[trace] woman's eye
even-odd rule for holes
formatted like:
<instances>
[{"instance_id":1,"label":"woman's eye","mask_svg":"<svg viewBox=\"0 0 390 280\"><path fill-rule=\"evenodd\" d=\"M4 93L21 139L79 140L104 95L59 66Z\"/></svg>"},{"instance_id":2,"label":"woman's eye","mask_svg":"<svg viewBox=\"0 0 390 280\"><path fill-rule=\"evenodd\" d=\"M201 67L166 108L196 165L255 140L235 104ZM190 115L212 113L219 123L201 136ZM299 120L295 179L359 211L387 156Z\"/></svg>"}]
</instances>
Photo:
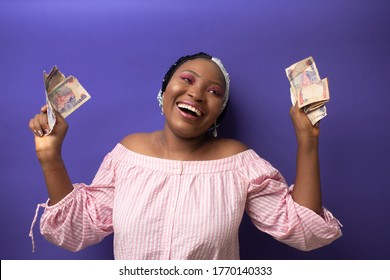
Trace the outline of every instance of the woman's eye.
<instances>
[{"instance_id":1,"label":"woman's eye","mask_svg":"<svg viewBox=\"0 0 390 280\"><path fill-rule=\"evenodd\" d=\"M222 95L221 91L216 89L211 89L208 91L215 95L219 97L223 96Z\"/></svg>"},{"instance_id":2,"label":"woman's eye","mask_svg":"<svg viewBox=\"0 0 390 280\"><path fill-rule=\"evenodd\" d=\"M184 74L181 76L182 80L183 80L188 83L191 84L193 83L193 78L191 76Z\"/></svg>"}]
</instances>

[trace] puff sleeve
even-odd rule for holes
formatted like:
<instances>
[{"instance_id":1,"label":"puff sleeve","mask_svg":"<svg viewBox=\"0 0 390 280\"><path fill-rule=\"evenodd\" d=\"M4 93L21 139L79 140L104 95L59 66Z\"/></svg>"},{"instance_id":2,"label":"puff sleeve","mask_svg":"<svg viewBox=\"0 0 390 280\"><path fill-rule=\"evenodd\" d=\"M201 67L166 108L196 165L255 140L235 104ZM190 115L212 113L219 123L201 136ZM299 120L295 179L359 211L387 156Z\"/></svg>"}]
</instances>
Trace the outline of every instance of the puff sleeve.
<instances>
[{"instance_id":1,"label":"puff sleeve","mask_svg":"<svg viewBox=\"0 0 390 280\"><path fill-rule=\"evenodd\" d=\"M45 210L40 221L40 230L42 235L50 242L58 246L71 251L78 251L84 248L99 242L105 237L113 232L112 217L113 201L114 197L115 165L110 152L104 159L95 177L90 185L82 184L73 184L74 190L54 206L44 205Z\"/></svg>"},{"instance_id":2,"label":"puff sleeve","mask_svg":"<svg viewBox=\"0 0 390 280\"><path fill-rule=\"evenodd\" d=\"M340 227L340 222L333 216L331 212L324 208L321 216L309 209L300 205L293 200L291 193L293 186L289 187L280 172L269 163L256 155L251 163L246 167L245 175L249 181L249 185L247 194L246 211L254 224L260 230L269 234L276 239L292 247L305 251L316 249L331 243L342 235Z\"/></svg>"}]
</instances>

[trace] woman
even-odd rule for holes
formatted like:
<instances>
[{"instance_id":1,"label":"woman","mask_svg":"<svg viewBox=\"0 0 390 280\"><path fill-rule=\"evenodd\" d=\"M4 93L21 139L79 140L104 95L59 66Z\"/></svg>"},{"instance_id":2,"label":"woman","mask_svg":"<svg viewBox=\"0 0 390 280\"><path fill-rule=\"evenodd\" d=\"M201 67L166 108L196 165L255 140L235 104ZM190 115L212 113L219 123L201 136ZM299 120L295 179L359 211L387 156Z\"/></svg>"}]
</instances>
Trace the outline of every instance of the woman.
<instances>
[{"instance_id":1,"label":"woman","mask_svg":"<svg viewBox=\"0 0 390 280\"><path fill-rule=\"evenodd\" d=\"M91 185L72 184L61 157L61 146L67 131L67 124L59 114L53 132L45 137L42 132L47 128L46 107L30 121L30 127L35 135L36 152L43 170L49 196L41 222L41 232L50 242L67 249L76 251L99 242L106 236L114 232L114 254L116 259L239 259L238 230L244 211L248 213L256 227L284 243L302 250L310 250L326 245L341 236L339 222L322 206L318 152L319 127L313 127L307 117L296 105L290 111L298 143L296 180L294 186L289 189L281 174L267 162L242 143L235 140L216 138L216 129L226 109L229 95L229 77L220 60L203 53L180 58L169 70L165 76L158 98L165 120L164 128L160 131L128 135L106 156Z\"/></svg>"}]
</instances>

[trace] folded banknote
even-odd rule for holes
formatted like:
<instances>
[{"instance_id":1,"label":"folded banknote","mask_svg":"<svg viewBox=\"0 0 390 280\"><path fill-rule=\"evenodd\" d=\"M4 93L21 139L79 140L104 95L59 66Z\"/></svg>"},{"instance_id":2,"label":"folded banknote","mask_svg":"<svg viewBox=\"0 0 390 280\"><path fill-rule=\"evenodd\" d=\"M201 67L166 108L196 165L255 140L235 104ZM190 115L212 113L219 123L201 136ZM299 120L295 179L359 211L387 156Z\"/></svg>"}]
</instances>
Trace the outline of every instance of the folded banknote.
<instances>
[{"instance_id":1,"label":"folded banknote","mask_svg":"<svg viewBox=\"0 0 390 280\"><path fill-rule=\"evenodd\" d=\"M44 71L44 84L46 96L46 101L48 108L47 112L48 116L49 131L48 134L50 134L56 122L56 118L54 110L60 113L62 117L66 118L68 116L92 97L89 94L74 76L65 77L59 70L55 65L48 75Z\"/></svg>"},{"instance_id":2,"label":"folded banknote","mask_svg":"<svg viewBox=\"0 0 390 280\"><path fill-rule=\"evenodd\" d=\"M321 79L317 68L313 58L312 57L308 57L292 65L285 69L287 77L290 83L290 94L292 103L294 106L297 102L300 109L301 107L307 115L313 125L314 125L327 115L325 103L327 103L330 99L328 82L328 78Z\"/></svg>"}]
</instances>

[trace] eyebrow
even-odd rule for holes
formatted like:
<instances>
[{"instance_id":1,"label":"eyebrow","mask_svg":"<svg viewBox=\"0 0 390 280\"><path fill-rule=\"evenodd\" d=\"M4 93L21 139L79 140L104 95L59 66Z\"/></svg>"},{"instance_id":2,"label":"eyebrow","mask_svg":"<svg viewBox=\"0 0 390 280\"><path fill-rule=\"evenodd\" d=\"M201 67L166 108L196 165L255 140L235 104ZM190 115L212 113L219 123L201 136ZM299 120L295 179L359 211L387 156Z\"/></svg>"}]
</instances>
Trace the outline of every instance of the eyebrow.
<instances>
[{"instance_id":1,"label":"eyebrow","mask_svg":"<svg viewBox=\"0 0 390 280\"><path fill-rule=\"evenodd\" d=\"M192 70L184 70L181 72L189 72L193 74L194 75L199 78L204 78L196 72ZM222 84L219 82L213 80L209 80L210 82L219 86L223 88Z\"/></svg>"}]
</instances>

